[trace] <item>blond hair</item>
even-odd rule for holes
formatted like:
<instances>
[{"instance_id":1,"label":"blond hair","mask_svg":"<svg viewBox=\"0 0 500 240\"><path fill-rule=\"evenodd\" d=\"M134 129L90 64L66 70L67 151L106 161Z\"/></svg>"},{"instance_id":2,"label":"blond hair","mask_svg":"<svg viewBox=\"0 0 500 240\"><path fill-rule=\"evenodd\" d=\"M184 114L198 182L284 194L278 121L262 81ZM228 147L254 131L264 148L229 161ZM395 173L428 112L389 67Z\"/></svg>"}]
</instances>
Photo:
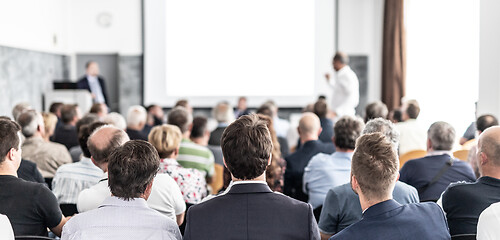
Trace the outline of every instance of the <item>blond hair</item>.
<instances>
[{"instance_id":1,"label":"blond hair","mask_svg":"<svg viewBox=\"0 0 500 240\"><path fill-rule=\"evenodd\" d=\"M42 115L45 128L45 135L50 137L51 136L54 134L55 128L58 121L58 119L56 115L52 113L48 112L41 112Z\"/></svg>"},{"instance_id":2,"label":"blond hair","mask_svg":"<svg viewBox=\"0 0 500 240\"><path fill-rule=\"evenodd\" d=\"M178 126L167 124L162 124L164 125L157 126L152 129L148 136L148 141L155 147L159 154L160 158L166 158L170 156L180 145L182 138L182 134Z\"/></svg>"}]
</instances>

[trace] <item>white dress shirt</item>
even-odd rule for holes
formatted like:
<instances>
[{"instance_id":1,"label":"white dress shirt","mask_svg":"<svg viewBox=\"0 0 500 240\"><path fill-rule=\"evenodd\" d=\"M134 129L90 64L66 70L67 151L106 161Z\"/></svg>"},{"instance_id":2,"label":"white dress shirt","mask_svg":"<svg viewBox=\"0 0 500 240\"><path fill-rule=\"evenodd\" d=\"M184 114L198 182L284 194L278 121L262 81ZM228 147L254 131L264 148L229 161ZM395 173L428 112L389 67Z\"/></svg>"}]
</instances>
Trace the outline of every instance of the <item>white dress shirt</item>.
<instances>
[{"instance_id":1,"label":"white dress shirt","mask_svg":"<svg viewBox=\"0 0 500 240\"><path fill-rule=\"evenodd\" d=\"M94 103L105 103L104 94L103 96L102 88L98 80L97 76L93 76L87 75L87 78L91 92L95 95Z\"/></svg>"},{"instance_id":2,"label":"white dress shirt","mask_svg":"<svg viewBox=\"0 0 500 240\"><path fill-rule=\"evenodd\" d=\"M0 214L0 239L5 240L14 240L14 236L13 229L9 220L7 216Z\"/></svg>"},{"instance_id":3,"label":"white dress shirt","mask_svg":"<svg viewBox=\"0 0 500 240\"><path fill-rule=\"evenodd\" d=\"M333 89L333 93L331 106L332 110L336 112L337 116L340 117L346 115L355 116L355 107L357 107L359 103L359 82L357 77L350 67L346 65L338 71L337 71L335 79L330 79L329 83Z\"/></svg>"},{"instance_id":4,"label":"white dress shirt","mask_svg":"<svg viewBox=\"0 0 500 240\"><path fill-rule=\"evenodd\" d=\"M158 174L154 179L152 190L147 202L152 209L156 210L165 216L175 221L176 221L176 215L182 214L185 211L186 207L181 191L175 181L167 174ZM105 199L111 196L111 192L108 186L107 173L106 176L97 184L90 188L83 190L78 197L77 208L80 213L89 211L98 208Z\"/></svg>"},{"instance_id":5,"label":"white dress shirt","mask_svg":"<svg viewBox=\"0 0 500 240\"><path fill-rule=\"evenodd\" d=\"M91 239L104 239L108 240L119 239L172 239L181 240L182 238L176 222L169 218L148 207L146 201L141 198L135 198L127 201L117 197L108 197L97 209L76 215L69 220L63 228L62 237L63 240Z\"/></svg>"},{"instance_id":6,"label":"white dress shirt","mask_svg":"<svg viewBox=\"0 0 500 240\"><path fill-rule=\"evenodd\" d=\"M477 240L496 240L500 239L500 203L494 203L484 210L480 215L477 227Z\"/></svg>"},{"instance_id":7,"label":"white dress shirt","mask_svg":"<svg viewBox=\"0 0 500 240\"><path fill-rule=\"evenodd\" d=\"M399 153L400 156L410 151L415 150L427 150L427 133L419 124L416 119L409 119L405 121L395 124L396 129L400 132Z\"/></svg>"}]
</instances>

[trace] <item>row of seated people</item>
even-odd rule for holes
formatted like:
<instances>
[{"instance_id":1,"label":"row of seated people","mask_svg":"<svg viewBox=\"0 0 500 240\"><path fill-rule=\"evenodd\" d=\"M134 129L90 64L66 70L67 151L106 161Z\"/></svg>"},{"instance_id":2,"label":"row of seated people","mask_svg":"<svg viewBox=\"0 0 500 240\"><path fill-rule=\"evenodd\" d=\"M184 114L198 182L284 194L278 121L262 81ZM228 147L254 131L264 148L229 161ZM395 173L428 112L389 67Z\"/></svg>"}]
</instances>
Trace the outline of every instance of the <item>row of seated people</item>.
<instances>
[{"instance_id":1,"label":"row of seated people","mask_svg":"<svg viewBox=\"0 0 500 240\"><path fill-rule=\"evenodd\" d=\"M345 165L346 167L345 161L350 162L350 158L352 158L352 153L354 149L354 146L349 146L349 144L353 145L352 144L358 137L360 133L363 128L363 124L358 120L354 118L350 118L346 117L347 118L341 118L336 124L337 131L335 131L336 138L333 138L333 142L334 141L337 148L337 152L333 154L338 156L337 157L336 159L341 159L338 166L325 166L325 169L329 169L331 170L327 171L323 174L323 178L324 176L328 176L328 172L332 172L332 168L334 171L333 170L334 173L336 168L340 167L339 172L339 174L333 174L333 179L338 178L340 179L345 177L345 173L347 170L348 176L350 172L350 165L349 163L349 168L345 171ZM303 147L298 149L296 153L299 153L299 150L306 149L308 144L304 144L306 143L310 141L307 141L306 137L302 137L304 134L315 135L310 132L306 133L306 130L312 128L316 130L311 131L316 134L317 136L320 131L317 126L321 124L317 124L320 122L315 115L311 114L305 114L301 120L301 124L303 122L302 126L299 126L299 133L301 136L301 143L305 145L303 145ZM189 122L190 115L185 113L185 109L184 109L181 114L177 114L177 115L181 115L176 117L176 111L172 111L169 115L169 118L168 122L173 124L177 121L174 119L180 119L182 123L178 126L181 131L181 133L183 136L183 141L189 139L189 135L190 134L186 135L186 132L190 132L187 130L189 127ZM316 180L313 179L312 184L304 184L305 191L310 194L314 196L318 195L321 197L322 194L325 195L332 186L324 186L325 184L321 182L321 178L316 178ZM314 158L320 159L318 160L314 161L310 161L311 164L312 163L317 162L318 166L321 166L321 164L328 164L328 159L321 159L322 158L326 158L329 156L325 154L325 155L321 157L321 155ZM304 167L304 168L307 172L311 171L309 176L321 176L321 172L314 173L314 164L310 165L312 166ZM273 156L272 159L276 159L271 161L271 165L266 173L267 176L271 176L271 180L275 171L270 171L270 169L273 164L273 162L279 162L279 157L277 157ZM166 157L163 159L172 159L179 156L179 152L183 152L179 149L177 153L177 155L171 155L176 152L175 151L173 152L169 155L166 153L162 155L161 153L160 156ZM280 184L279 181L279 177L278 179L270 182L268 177L267 181L270 186L274 184L279 186ZM269 118L268 119L268 128L272 129L272 125L274 124L269 124L273 120ZM313 151L309 150L305 150L301 152L304 152L312 156L311 152ZM279 149L273 149L273 154L271 155L275 155L275 152L279 153ZM42 128L39 124L37 127L36 124L31 124L31 127L32 126L36 126L35 128ZM287 167L292 165L289 163L293 162L287 159ZM311 124L310 123L308 127L306 122L313 122L315 126L311 126ZM104 188L101 186L100 190L107 189L106 183L105 185L101 184L105 187ZM328 232L321 229L321 221L320 223L320 228L322 233L324 232L328 234ZM328 151L332 150L332 146L327 146ZM276 142L276 136L275 136L271 139L273 139L273 143ZM323 201L319 200L320 201L315 201L318 202L320 206ZM287 185L285 180L285 192L287 189ZM319 189L319 194L313 193ZM314 205L319 206L315 203L310 202L314 207ZM354 133L355 134L352 134L346 133L350 131ZM277 175L279 175L280 170L278 170L276 174ZM182 219L182 217L176 216L176 218L181 219ZM288 170L288 169L292 170L294 168L292 167L286 169ZM321 190L321 188L326 188L326 191L322 190ZM182 108L178 108L180 109L173 109L176 110L182 110ZM342 154L346 156L339 157L339 155L343 155ZM309 175L305 174L304 177L305 178ZM25 133L24 126L23 128L23 133ZM280 143L276 144L273 144L274 147ZM320 187L315 187L315 183L316 184ZM347 132L343 134L342 135L342 131ZM103 170L104 170L103 167L99 167ZM273 190L279 190L279 187L278 188ZM37 118L41 120L41 117ZM181 119L187 119L185 121ZM317 168L318 171L321 168ZM200 200L202 197L204 196L200 196ZM315 199L317 197L311 197ZM109 194L109 189L108 191L108 196ZM325 207L326 205L326 200L325 202ZM271 131L272 134L274 131ZM336 150L334 149L333 149L334 152ZM342 162L342 157L343 157L343 161ZM172 118L171 120L170 118L171 116ZM30 125L30 124L26 124L26 125ZM30 134L26 134L24 135L28 135ZM89 147L91 146L89 143ZM330 152L326 152L327 154ZM195 120L193 123L196 122ZM101 182L105 182L105 179L104 181ZM399 184L395 185L398 186ZM320 192L323 191L324 193ZM89 132L92 133L92 131ZM98 146L100 146L99 143ZM99 203L96 204L99 205ZM350 127L351 129L348 128ZM301 133L302 130L302 135ZM32 136L28 137L29 138ZM342 138L347 138L345 139ZM336 158L331 158L334 159ZM94 162L95 164L95 159ZM286 173L285 176L287 175ZM339 175L337 176L334 175ZM169 184L164 184L167 185Z\"/></svg>"}]
</instances>

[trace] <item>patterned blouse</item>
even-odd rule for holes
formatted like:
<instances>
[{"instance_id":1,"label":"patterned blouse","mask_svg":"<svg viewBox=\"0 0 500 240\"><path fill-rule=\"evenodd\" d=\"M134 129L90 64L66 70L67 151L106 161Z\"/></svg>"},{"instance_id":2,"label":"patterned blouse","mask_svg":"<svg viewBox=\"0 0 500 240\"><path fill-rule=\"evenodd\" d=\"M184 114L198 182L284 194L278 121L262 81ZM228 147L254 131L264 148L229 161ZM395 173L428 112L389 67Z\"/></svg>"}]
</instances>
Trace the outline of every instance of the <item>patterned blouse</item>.
<instances>
[{"instance_id":1,"label":"patterned blouse","mask_svg":"<svg viewBox=\"0 0 500 240\"><path fill-rule=\"evenodd\" d=\"M178 184L185 201L186 202L192 204L196 204L200 202L203 198L207 196L207 187L205 178L202 172L196 169L190 168L185 168L180 165L175 159L170 159L166 158L160 160L160 168L159 173L166 173L170 175L176 182Z\"/></svg>"}]
</instances>

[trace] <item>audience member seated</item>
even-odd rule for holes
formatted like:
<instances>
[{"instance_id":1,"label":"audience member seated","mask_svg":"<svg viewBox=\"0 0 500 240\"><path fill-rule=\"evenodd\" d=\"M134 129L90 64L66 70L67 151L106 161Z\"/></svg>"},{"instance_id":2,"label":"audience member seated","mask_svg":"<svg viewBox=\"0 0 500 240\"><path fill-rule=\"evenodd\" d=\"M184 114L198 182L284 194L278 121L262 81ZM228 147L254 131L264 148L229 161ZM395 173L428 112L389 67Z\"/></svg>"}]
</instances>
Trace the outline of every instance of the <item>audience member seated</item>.
<instances>
[{"instance_id":1,"label":"audience member seated","mask_svg":"<svg viewBox=\"0 0 500 240\"><path fill-rule=\"evenodd\" d=\"M487 114L489 115L483 115L479 117L475 123L475 127L477 124L477 131L478 135L488 128L493 126L497 126L499 124L497 119L495 116L491 115ZM469 163L474 171L475 174L478 179L480 176L477 158L477 143L469 149L468 160Z\"/></svg>"},{"instance_id":2,"label":"audience member seated","mask_svg":"<svg viewBox=\"0 0 500 240\"><path fill-rule=\"evenodd\" d=\"M329 190L325 199L318 225L319 227L322 239L326 239L355 223L362 219L362 211L358 195L353 190L349 182L343 185L335 187ZM367 122L362 134L367 134L377 132L384 134L387 139L392 143L393 151L397 153L397 147L399 144L399 134L395 129L394 124L388 120L380 118L375 118ZM397 180L394 189L392 193L395 201L403 205L409 203L419 203L418 191L413 187Z\"/></svg>"},{"instance_id":3,"label":"audience member seated","mask_svg":"<svg viewBox=\"0 0 500 240\"><path fill-rule=\"evenodd\" d=\"M372 119L379 118L387 119L388 114L388 110L387 105L380 101L375 101L375 102L368 104L365 108L365 115L364 119L365 123Z\"/></svg>"},{"instance_id":4,"label":"audience member seated","mask_svg":"<svg viewBox=\"0 0 500 240\"><path fill-rule=\"evenodd\" d=\"M331 143L325 143L319 140L318 137L322 131L320 120L314 113L304 113L301 118L297 130L299 132L301 147L289 156L285 157L286 163L286 168L284 178L284 193L292 198L306 202L308 201L308 196L302 190L304 169L308 164L310 159L315 155L319 153L331 154L331 153L335 152L335 146Z\"/></svg>"},{"instance_id":5,"label":"audience member seated","mask_svg":"<svg viewBox=\"0 0 500 240\"><path fill-rule=\"evenodd\" d=\"M152 104L154 105L150 105L146 108L147 114L147 121L143 131L146 136L149 135L150 132L153 127L156 126L164 124L165 119L165 115L163 109L158 105Z\"/></svg>"},{"instance_id":6,"label":"audience member seated","mask_svg":"<svg viewBox=\"0 0 500 240\"><path fill-rule=\"evenodd\" d=\"M168 124L174 125L178 127L181 131L182 135L182 139L178 153L177 160L179 164L186 168L194 168L200 170L204 175L209 184L214 173L214 157L211 151L207 147L197 144L193 142L189 139L190 133L190 129L192 126L192 115L183 107L176 107L170 111L168 115Z\"/></svg>"},{"instance_id":7,"label":"audience member seated","mask_svg":"<svg viewBox=\"0 0 500 240\"><path fill-rule=\"evenodd\" d=\"M244 115L249 115L250 113L249 109L247 107L247 98L242 96L243 97L239 97L238 101L238 105L237 106L234 110L234 114L235 118L236 119Z\"/></svg>"},{"instance_id":8,"label":"audience member seated","mask_svg":"<svg viewBox=\"0 0 500 240\"><path fill-rule=\"evenodd\" d=\"M328 118L327 119L328 108L327 101L325 100L319 100L314 104L313 109L314 112L319 118L322 130L319 136L319 140L325 143L332 143L332 140L334 135L333 131L333 127L334 125L332 120Z\"/></svg>"},{"instance_id":9,"label":"audience member seated","mask_svg":"<svg viewBox=\"0 0 500 240\"><path fill-rule=\"evenodd\" d=\"M207 118L202 116L198 116L193 119L192 127L190 133L190 140L197 144L208 147L214 156L214 163L218 164L223 165L223 160L222 151L220 145L215 146L211 145L207 145L210 137L210 132L207 128L208 122Z\"/></svg>"},{"instance_id":10,"label":"audience member seated","mask_svg":"<svg viewBox=\"0 0 500 240\"><path fill-rule=\"evenodd\" d=\"M273 122L274 128L276 130L276 134L278 137L285 138L286 140L287 133L290 127L290 124L288 120L283 119L279 118L278 113L278 107L274 101L270 100L263 104L263 106L266 106L270 108L271 112L271 117L273 118Z\"/></svg>"},{"instance_id":11,"label":"audience member seated","mask_svg":"<svg viewBox=\"0 0 500 240\"><path fill-rule=\"evenodd\" d=\"M177 183L183 195L185 202L189 204L198 204L207 194L207 188L205 179L202 172L193 168L184 168L177 162L176 158L179 154L179 150L182 138L182 135L178 127L173 125L165 124L163 125L154 127L151 131L148 137L150 142L156 149L160 157L160 173L165 173L171 176Z\"/></svg>"},{"instance_id":12,"label":"audience member seated","mask_svg":"<svg viewBox=\"0 0 500 240\"><path fill-rule=\"evenodd\" d=\"M94 104L93 104L89 112L89 113L98 115L99 120L100 120L108 114L109 110L106 104L104 103L96 103Z\"/></svg>"},{"instance_id":13,"label":"audience member seated","mask_svg":"<svg viewBox=\"0 0 500 240\"><path fill-rule=\"evenodd\" d=\"M17 172L21 159L21 127L15 122L8 120L0 119L0 187L1 191L0 196L0 214L4 214L9 218L16 236L26 235L43 236L47 236L47 227L55 234L60 237L63 225L66 223L66 219L62 214L56 199L50 190L42 184L25 181L17 177Z\"/></svg>"},{"instance_id":14,"label":"audience member seated","mask_svg":"<svg viewBox=\"0 0 500 240\"><path fill-rule=\"evenodd\" d=\"M126 131L129 136L131 140L142 140L147 141L147 135L143 132L142 131L145 126L147 118L147 114L145 109L142 106L136 105L134 106L133 106L128 109L127 118L127 127Z\"/></svg>"},{"instance_id":15,"label":"audience member seated","mask_svg":"<svg viewBox=\"0 0 500 240\"><path fill-rule=\"evenodd\" d=\"M271 103L267 103L260 106L257 110L257 114L261 114L269 117L271 122L272 122L272 128L275 129L276 124L274 124L275 118L273 118L274 110L273 111L274 107ZM282 157L288 156L289 152L288 142L286 137L282 137L278 135L276 131L275 132L276 138L279 143L281 155ZM276 117L276 119L280 120L282 119L280 119Z\"/></svg>"},{"instance_id":16,"label":"audience member seated","mask_svg":"<svg viewBox=\"0 0 500 240\"><path fill-rule=\"evenodd\" d=\"M60 102L54 102L50 105L49 110L49 112L55 115L58 119L58 123L56 125L56 129L60 125L62 124L61 117L61 109L64 105L64 103Z\"/></svg>"},{"instance_id":17,"label":"audience member seated","mask_svg":"<svg viewBox=\"0 0 500 240\"><path fill-rule=\"evenodd\" d=\"M188 210L187 223L184 239L188 240L199 239L237 239L241 238L252 239L319 239L319 234L310 205L277 193L273 193L266 184L265 177L266 166L271 163L272 142L269 130L266 126L266 121L262 121L257 115L243 116L227 127L222 137L221 144L226 165L230 172L234 183L227 193L193 206Z\"/></svg>"},{"instance_id":18,"label":"audience member seated","mask_svg":"<svg viewBox=\"0 0 500 240\"><path fill-rule=\"evenodd\" d=\"M370 133L362 136L358 139L352 160L351 187L358 194L363 217L360 221L353 224L336 234L331 239L384 239L431 239L435 240L442 239L450 239L446 220L442 211L435 203L413 203L402 205L393 199L392 195L398 178L399 160L393 144L381 133Z\"/></svg>"},{"instance_id":19,"label":"audience member seated","mask_svg":"<svg viewBox=\"0 0 500 240\"><path fill-rule=\"evenodd\" d=\"M392 110L389 114L389 120L394 123L398 123L403 122L402 117L402 111L399 109L396 109Z\"/></svg>"},{"instance_id":20,"label":"audience member seated","mask_svg":"<svg viewBox=\"0 0 500 240\"><path fill-rule=\"evenodd\" d=\"M99 181L99 183L91 187L80 192L77 203L77 208L79 212L85 212L99 207L103 201L111 195L108 185L108 162L111 152L129 140L128 136L124 131L112 126L107 125L99 128L92 132L87 143L91 157L92 162L98 167L105 172L104 178ZM164 215L174 220L178 220L183 219L185 209L185 205L182 199L182 195L174 180L166 174L159 174L155 177L148 204L150 207L158 211ZM93 129L92 124L90 129ZM178 222L180 225L182 222Z\"/></svg>"},{"instance_id":21,"label":"audience member seated","mask_svg":"<svg viewBox=\"0 0 500 240\"><path fill-rule=\"evenodd\" d=\"M7 216L0 214L0 239L7 240L14 240L14 235L12 227L10 222Z\"/></svg>"},{"instance_id":22,"label":"audience member seated","mask_svg":"<svg viewBox=\"0 0 500 240\"><path fill-rule=\"evenodd\" d=\"M57 116L56 115L52 113L42 112L42 115L45 128L44 137L43 135L44 140L48 142L54 134L58 120Z\"/></svg>"},{"instance_id":23,"label":"audience member seated","mask_svg":"<svg viewBox=\"0 0 500 240\"><path fill-rule=\"evenodd\" d=\"M497 226L500 226L500 202L494 203L484 210L481 214L478 221L477 230L477 240L495 240L500 239L500 228Z\"/></svg>"},{"instance_id":24,"label":"audience member seated","mask_svg":"<svg viewBox=\"0 0 500 240\"><path fill-rule=\"evenodd\" d=\"M83 190L91 187L98 183L103 177L104 172L92 163L91 156L87 144L88 139L93 130L106 124L101 122L97 122L91 124L80 126L79 131L79 143L82 150L83 154L79 162L64 165L60 167L56 172L52 182L52 190L58 201L65 216L71 216L78 212L76 208L79 193Z\"/></svg>"},{"instance_id":25,"label":"audience member seated","mask_svg":"<svg viewBox=\"0 0 500 240\"><path fill-rule=\"evenodd\" d=\"M424 129L422 128L417 120L417 118L420 112L420 108L418 102L415 100L409 100L403 104L402 109L402 118L403 122L396 123L396 128L400 133L400 137L399 154L400 156L410 151L415 150L422 150L426 149L426 134Z\"/></svg>"},{"instance_id":26,"label":"audience member seated","mask_svg":"<svg viewBox=\"0 0 500 240\"><path fill-rule=\"evenodd\" d=\"M22 132L26 139L22 146L22 158L35 162L39 170L44 178L48 179L52 179L57 169L62 165L72 162L71 157L68 151L63 145L58 143L48 142L43 139L45 129L42 116L34 110L27 110L18 117L18 122L22 128Z\"/></svg>"},{"instance_id":27,"label":"audience member seated","mask_svg":"<svg viewBox=\"0 0 500 240\"><path fill-rule=\"evenodd\" d=\"M22 159L19 167L17 171L17 174L18 178L23 179L27 181L36 182L45 184L45 181L39 170L34 162L28 160ZM10 117L0 116L0 119L5 120L10 120Z\"/></svg>"},{"instance_id":28,"label":"audience member seated","mask_svg":"<svg viewBox=\"0 0 500 240\"><path fill-rule=\"evenodd\" d=\"M193 113L193 109L191 105L189 104L188 100L185 99L181 99L177 101L174 107L175 108L181 106L179 107L184 107L188 112L188 113L192 115Z\"/></svg>"},{"instance_id":29,"label":"audience member seated","mask_svg":"<svg viewBox=\"0 0 500 240\"><path fill-rule=\"evenodd\" d=\"M65 104L61 109L61 119L63 124L56 128L54 138L54 142L60 143L64 145L68 150L75 146L78 146L78 138L76 126L77 121L80 119L80 110L78 106L73 104Z\"/></svg>"},{"instance_id":30,"label":"audience member seated","mask_svg":"<svg viewBox=\"0 0 500 240\"><path fill-rule=\"evenodd\" d=\"M32 109L31 105L28 103L19 103L15 105L12 110L13 119L17 122L18 119L21 114L25 111Z\"/></svg>"},{"instance_id":31,"label":"audience member seated","mask_svg":"<svg viewBox=\"0 0 500 240\"><path fill-rule=\"evenodd\" d=\"M80 137L80 130L81 126L91 124L91 123L99 121L99 117L96 114L92 113L88 113L83 117L79 120L77 121L76 125L77 135L79 139ZM80 142L78 146L76 146L72 147L69 151L73 162L76 162L80 161L80 158L83 152L81 146Z\"/></svg>"},{"instance_id":32,"label":"audience member seated","mask_svg":"<svg viewBox=\"0 0 500 240\"><path fill-rule=\"evenodd\" d=\"M281 147L280 143L274 129L273 120L272 118L266 115L261 115L260 113L259 118L267 123L267 127L269 130L271 136L271 140L273 145L271 156L271 164L267 167L266 172L266 181L270 189L275 192L283 193L284 177L284 172L286 163L282 156L282 152L280 151Z\"/></svg>"},{"instance_id":33,"label":"audience member seated","mask_svg":"<svg viewBox=\"0 0 500 240\"><path fill-rule=\"evenodd\" d=\"M304 171L303 182L303 191L309 195L309 202L314 209L321 207L329 189L349 182L350 178L351 164L351 160L356 141L364 127L364 123L360 120L349 116L344 116L337 121L334 127L335 136L333 140L337 151L332 154L328 154L320 153L314 156L309 162Z\"/></svg>"},{"instance_id":34,"label":"audience member seated","mask_svg":"<svg viewBox=\"0 0 500 240\"><path fill-rule=\"evenodd\" d=\"M122 115L116 112L111 112L104 117L102 121L106 123L114 126L117 127L117 128L125 131L127 127L125 119Z\"/></svg>"},{"instance_id":35,"label":"audience member seated","mask_svg":"<svg viewBox=\"0 0 500 240\"><path fill-rule=\"evenodd\" d=\"M406 162L400 171L400 178L399 180L415 187L419 193L419 197L421 201L436 201L447 187L450 183L462 181L472 182L476 180L474 173L468 163L454 158L451 150L455 140L455 130L451 125L445 122L436 122L430 126L428 131L427 150L427 156L423 158L415 159Z\"/></svg>"},{"instance_id":36,"label":"audience member seated","mask_svg":"<svg viewBox=\"0 0 500 240\"><path fill-rule=\"evenodd\" d=\"M232 107L226 102L220 102L213 108L212 113L213 118L217 121L218 124L216 129L211 132L210 137L208 144L211 145L216 146L220 146L220 142L222 134L225 128L233 121L234 121L234 113Z\"/></svg>"},{"instance_id":37,"label":"audience member seated","mask_svg":"<svg viewBox=\"0 0 500 240\"><path fill-rule=\"evenodd\" d=\"M85 213L79 214L70 219L64 228L62 239L119 239L174 239L181 240L182 238L176 223L171 219L151 209L146 202L150 196L159 164L158 154L150 143L142 141L130 141L114 150L109 157L108 169L109 173L109 186L112 196L108 196L102 203L99 208Z\"/></svg>"},{"instance_id":38,"label":"audience member seated","mask_svg":"<svg viewBox=\"0 0 500 240\"><path fill-rule=\"evenodd\" d=\"M460 145L462 145L468 141L474 139L475 139L476 135L476 130L477 130L476 126L476 122L472 122L468 127L459 141Z\"/></svg>"},{"instance_id":39,"label":"audience member seated","mask_svg":"<svg viewBox=\"0 0 500 240\"><path fill-rule=\"evenodd\" d=\"M445 212L448 220L449 229L452 236L459 234L472 234L476 233L477 222L481 212L493 203L500 202L500 127L495 126L487 129L479 136L477 153L478 157L478 164L481 177L475 183L456 183L449 186L444 193L440 201Z\"/></svg>"}]
</instances>

